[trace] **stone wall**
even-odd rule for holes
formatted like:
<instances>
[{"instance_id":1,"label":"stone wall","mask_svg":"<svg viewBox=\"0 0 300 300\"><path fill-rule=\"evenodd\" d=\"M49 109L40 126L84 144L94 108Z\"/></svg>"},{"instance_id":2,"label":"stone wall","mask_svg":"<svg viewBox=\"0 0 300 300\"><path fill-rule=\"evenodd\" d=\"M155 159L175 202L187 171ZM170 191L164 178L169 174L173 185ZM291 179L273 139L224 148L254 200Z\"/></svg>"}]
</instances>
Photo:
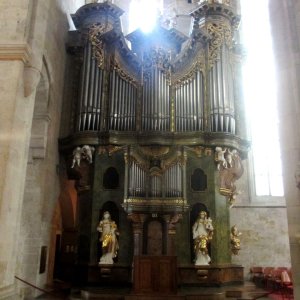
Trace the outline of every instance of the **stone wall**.
<instances>
[{"instance_id":1,"label":"stone wall","mask_svg":"<svg viewBox=\"0 0 300 300\"><path fill-rule=\"evenodd\" d=\"M291 267L288 238L288 230L286 216L286 207L254 207L249 206L247 207L235 207L231 208L231 223L232 225L236 224L239 230L243 234L240 236L241 244L241 249L238 255L232 255L232 263L243 265L245 278L249 278L250 267L254 266L287 267Z\"/></svg>"},{"instance_id":2,"label":"stone wall","mask_svg":"<svg viewBox=\"0 0 300 300\"><path fill-rule=\"evenodd\" d=\"M280 140L283 166L285 197L286 197L290 244L294 285L295 299L300 299L300 245L299 241L300 231L299 226L300 204L299 200L300 192L296 185L299 184L300 136L299 128L300 96L299 84L300 76L299 70L300 62L300 41L299 37L300 33L300 0L286 1L274 0L269 3L270 10L273 40L277 69L278 89L277 87L279 117L280 125Z\"/></svg>"},{"instance_id":3,"label":"stone wall","mask_svg":"<svg viewBox=\"0 0 300 300\"><path fill-rule=\"evenodd\" d=\"M240 194L237 197L235 204L230 210L230 226L237 225L238 229L242 234L240 237L241 243L241 249L238 255L232 255L232 263L241 264L244 268L244 275L246 279L249 278L250 267L255 266L264 266L277 267L281 266L290 267L291 265L290 250L288 238L288 229L286 203L284 197L259 197L255 195L254 182L249 178L253 178L251 166L251 152L249 152L249 159L244 161L244 165L245 171L242 177L236 182L237 190Z\"/></svg>"},{"instance_id":4,"label":"stone wall","mask_svg":"<svg viewBox=\"0 0 300 300\"><path fill-rule=\"evenodd\" d=\"M65 55L65 37L69 27L66 13L73 12L84 2L71 0L61 1L31 1L17 0L9 1L3 0L0 4L0 15L1 19L0 32L0 108L0 161L1 173L6 175L0 178L0 220L1 224L0 263L0 299L16 299L23 296L23 284L18 283L20 296L16 295L16 284L15 275L41 287L46 283L46 273L39 275L39 263L41 246L49 244L49 239L52 219L59 191L59 180L57 174L58 156L57 143L64 77Z\"/></svg>"}]
</instances>

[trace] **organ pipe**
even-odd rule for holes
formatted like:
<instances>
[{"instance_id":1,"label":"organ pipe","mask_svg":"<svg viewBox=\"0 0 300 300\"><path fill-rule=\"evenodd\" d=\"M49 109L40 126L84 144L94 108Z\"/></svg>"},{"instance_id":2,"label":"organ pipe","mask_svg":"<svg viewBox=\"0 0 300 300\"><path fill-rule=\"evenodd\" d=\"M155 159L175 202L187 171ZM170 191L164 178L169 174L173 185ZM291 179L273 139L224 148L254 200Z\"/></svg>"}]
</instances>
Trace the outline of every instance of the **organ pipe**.
<instances>
[{"instance_id":1,"label":"organ pipe","mask_svg":"<svg viewBox=\"0 0 300 300\"><path fill-rule=\"evenodd\" d=\"M235 121L233 85L233 79L232 71L230 63L228 49L224 44L221 49L220 60L216 61L214 65L211 69L209 75L210 99L210 104L211 126L211 130L217 132L224 132L235 133Z\"/></svg>"},{"instance_id":2,"label":"organ pipe","mask_svg":"<svg viewBox=\"0 0 300 300\"><path fill-rule=\"evenodd\" d=\"M104 89L103 80L103 70L98 67L95 59L92 55L92 48L89 42L85 45L83 57L84 56L83 62L80 79L81 77L80 87L78 107L77 124L77 131L85 131L87 130L96 131L100 129L99 127L101 114L101 105L103 97L103 87Z\"/></svg>"}]
</instances>

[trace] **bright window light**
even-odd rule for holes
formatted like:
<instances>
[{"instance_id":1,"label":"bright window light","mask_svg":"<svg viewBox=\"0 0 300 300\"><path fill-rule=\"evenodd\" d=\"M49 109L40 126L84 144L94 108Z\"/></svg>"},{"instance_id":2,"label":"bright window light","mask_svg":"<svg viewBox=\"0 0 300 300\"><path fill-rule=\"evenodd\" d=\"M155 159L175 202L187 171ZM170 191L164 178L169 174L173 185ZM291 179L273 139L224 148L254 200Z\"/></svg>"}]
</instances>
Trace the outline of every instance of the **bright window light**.
<instances>
[{"instance_id":1,"label":"bright window light","mask_svg":"<svg viewBox=\"0 0 300 300\"><path fill-rule=\"evenodd\" d=\"M162 11L163 2L160 0L132 0L130 4L129 15L130 24L129 25L129 33L139 28L145 33L151 32L154 28L156 24L158 18Z\"/></svg>"},{"instance_id":2,"label":"bright window light","mask_svg":"<svg viewBox=\"0 0 300 300\"><path fill-rule=\"evenodd\" d=\"M244 83L244 91L248 118L250 122L252 144L256 192L257 196L283 196L284 194L282 179L281 158L279 145L277 103L274 60L269 19L268 0L241 0L242 16L242 25L243 37L242 42L246 48L247 56L243 71Z\"/></svg>"}]
</instances>

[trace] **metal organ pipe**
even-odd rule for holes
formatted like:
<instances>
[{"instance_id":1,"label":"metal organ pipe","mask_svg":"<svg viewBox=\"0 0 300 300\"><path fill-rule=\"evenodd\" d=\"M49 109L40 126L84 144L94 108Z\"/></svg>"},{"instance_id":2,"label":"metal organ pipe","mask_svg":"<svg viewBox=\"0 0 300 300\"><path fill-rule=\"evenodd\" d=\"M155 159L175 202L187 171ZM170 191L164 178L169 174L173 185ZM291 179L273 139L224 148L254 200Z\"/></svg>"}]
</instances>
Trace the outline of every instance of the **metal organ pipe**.
<instances>
[{"instance_id":1,"label":"metal organ pipe","mask_svg":"<svg viewBox=\"0 0 300 300\"><path fill-rule=\"evenodd\" d=\"M77 128L75 128L79 131L81 130L82 120L82 108L84 91L85 83L86 62L87 53L87 46L84 47L83 62L81 71L80 92L78 108L77 123Z\"/></svg>"},{"instance_id":2,"label":"metal organ pipe","mask_svg":"<svg viewBox=\"0 0 300 300\"><path fill-rule=\"evenodd\" d=\"M88 42L85 47L84 52L83 66L82 67L78 109L77 130L81 131L90 130L99 130L100 124L101 102L103 97L102 93L103 89L103 70L98 67L96 59L92 55L92 45Z\"/></svg>"},{"instance_id":3,"label":"metal organ pipe","mask_svg":"<svg viewBox=\"0 0 300 300\"><path fill-rule=\"evenodd\" d=\"M84 85L84 93L82 106L83 106L83 122L82 130L86 130L87 109L88 94L89 86L90 69L91 59L91 46L89 42L87 45L87 52L86 65L86 69Z\"/></svg>"},{"instance_id":4,"label":"metal organ pipe","mask_svg":"<svg viewBox=\"0 0 300 300\"><path fill-rule=\"evenodd\" d=\"M128 127L129 123L129 118L128 120L129 114L129 107L130 103L129 92L129 84L127 80L125 83L125 106L124 123L125 123L124 128L126 130L128 130L129 126Z\"/></svg>"},{"instance_id":5,"label":"metal organ pipe","mask_svg":"<svg viewBox=\"0 0 300 300\"><path fill-rule=\"evenodd\" d=\"M192 112L193 112L192 116L193 120L192 119L193 125L193 130L195 131L199 130L197 124L198 115L197 114L197 105L196 88L196 82L197 72L196 72L192 81Z\"/></svg>"},{"instance_id":6,"label":"metal organ pipe","mask_svg":"<svg viewBox=\"0 0 300 300\"><path fill-rule=\"evenodd\" d=\"M169 130L170 128L171 117L170 108L170 87L167 81L167 78L162 73L163 85L165 87L164 100L166 104L165 105L164 117L165 119L165 130Z\"/></svg>"},{"instance_id":7,"label":"metal organ pipe","mask_svg":"<svg viewBox=\"0 0 300 300\"><path fill-rule=\"evenodd\" d=\"M157 83L156 88L157 92L156 90L157 97L156 97L158 104L158 110L159 126L158 130L162 130L163 128L163 124L162 124L164 105L163 100L164 102L163 97L161 97L163 85L162 87L161 82L161 71L157 69L156 72L156 81Z\"/></svg>"},{"instance_id":8,"label":"metal organ pipe","mask_svg":"<svg viewBox=\"0 0 300 300\"><path fill-rule=\"evenodd\" d=\"M235 133L234 106L233 79L232 71L229 58L229 51L226 45L221 46L220 60L216 61L214 65L210 70L209 79L210 93L211 117L212 131L228 132Z\"/></svg>"},{"instance_id":9,"label":"metal organ pipe","mask_svg":"<svg viewBox=\"0 0 300 300\"><path fill-rule=\"evenodd\" d=\"M223 95L222 102L222 108L223 120L224 126L222 131L228 132L229 126L229 115L228 115L230 108L229 98L228 91L228 77L227 79L228 72L226 60L226 52L225 45L223 45L221 49L221 59L220 64L221 70L221 74L222 86L221 84L222 90L222 97Z\"/></svg>"},{"instance_id":10,"label":"metal organ pipe","mask_svg":"<svg viewBox=\"0 0 300 300\"><path fill-rule=\"evenodd\" d=\"M128 108L127 119L128 124L127 127L128 130L132 130L132 110L133 112L132 107L133 100L132 93L132 85L128 83L128 97L127 104Z\"/></svg>"},{"instance_id":11,"label":"metal organ pipe","mask_svg":"<svg viewBox=\"0 0 300 300\"><path fill-rule=\"evenodd\" d=\"M154 86L154 71L152 68L151 73L151 84L150 88L151 96L151 102L152 106L151 113L151 126L150 130L155 130L155 111L156 113L155 107L155 103Z\"/></svg>"},{"instance_id":12,"label":"metal organ pipe","mask_svg":"<svg viewBox=\"0 0 300 300\"><path fill-rule=\"evenodd\" d=\"M113 125L114 121L114 114L115 96L115 70L113 70L110 76L111 78L111 82L110 89L111 93L110 104L110 115L109 113L110 119L110 129L114 129Z\"/></svg>"},{"instance_id":13,"label":"metal organ pipe","mask_svg":"<svg viewBox=\"0 0 300 300\"><path fill-rule=\"evenodd\" d=\"M95 69L95 86L93 96L92 105L91 103L92 108L91 112L92 116L91 124L92 130L97 130L96 126L97 110L97 101L98 97L99 83L99 69L96 64Z\"/></svg>"}]
</instances>

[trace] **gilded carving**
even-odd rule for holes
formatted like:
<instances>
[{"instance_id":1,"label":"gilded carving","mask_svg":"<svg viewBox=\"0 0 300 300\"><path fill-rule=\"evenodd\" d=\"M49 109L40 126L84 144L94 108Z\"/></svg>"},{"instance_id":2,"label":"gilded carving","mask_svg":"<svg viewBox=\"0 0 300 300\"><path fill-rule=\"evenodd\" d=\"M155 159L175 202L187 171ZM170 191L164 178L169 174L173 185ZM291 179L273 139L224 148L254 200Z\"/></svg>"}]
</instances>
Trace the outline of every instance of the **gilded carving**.
<instances>
[{"instance_id":1,"label":"gilded carving","mask_svg":"<svg viewBox=\"0 0 300 300\"><path fill-rule=\"evenodd\" d=\"M225 23L208 23L206 27L206 28L208 32L211 36L212 38L209 44L208 65L209 68L213 67L214 63L220 58L220 53L222 45L225 43L228 48L232 48L232 30L230 25Z\"/></svg>"},{"instance_id":2,"label":"gilded carving","mask_svg":"<svg viewBox=\"0 0 300 300\"><path fill-rule=\"evenodd\" d=\"M144 53L143 60L143 78L147 79L151 78L152 70L155 68L162 71L166 76L170 84L171 74L170 54L163 49L161 48L153 49L153 48L149 50L149 51Z\"/></svg>"},{"instance_id":3,"label":"gilded carving","mask_svg":"<svg viewBox=\"0 0 300 300\"><path fill-rule=\"evenodd\" d=\"M198 54L195 60L195 61L185 74L178 79L179 76L178 75L176 79L174 79L176 85L181 85L186 83L189 81L193 80L196 75L197 70L198 71L201 71L203 75L205 72L205 54L204 49L201 49Z\"/></svg>"},{"instance_id":4,"label":"gilded carving","mask_svg":"<svg viewBox=\"0 0 300 300\"><path fill-rule=\"evenodd\" d=\"M236 225L234 225L231 227L230 240L231 246L231 250L232 254L237 255L241 249L239 236L243 235L241 234L243 233L239 232Z\"/></svg>"},{"instance_id":5,"label":"gilded carving","mask_svg":"<svg viewBox=\"0 0 300 300\"><path fill-rule=\"evenodd\" d=\"M129 199L124 199L124 203L127 204L135 204L141 206L162 206L183 205L187 205L187 201L186 200L182 198L170 199L155 199L135 198L127 198Z\"/></svg>"},{"instance_id":6,"label":"gilded carving","mask_svg":"<svg viewBox=\"0 0 300 300\"><path fill-rule=\"evenodd\" d=\"M203 146L186 146L185 149L192 151L196 156L200 158L200 157L207 156L211 156L213 151L211 148L207 148Z\"/></svg>"},{"instance_id":7,"label":"gilded carving","mask_svg":"<svg viewBox=\"0 0 300 300\"><path fill-rule=\"evenodd\" d=\"M117 72L121 79L122 79L130 83L137 88L138 88L139 84L138 81L133 78L134 77L128 74L128 73L123 70L125 69L121 67L118 62L114 61L114 67L113 67L116 72Z\"/></svg>"},{"instance_id":8,"label":"gilded carving","mask_svg":"<svg viewBox=\"0 0 300 300\"><path fill-rule=\"evenodd\" d=\"M116 152L120 151L124 148L121 146L107 145L109 146L99 146L98 151L98 153L99 155L108 154L108 156L113 156L111 155L115 153Z\"/></svg>"},{"instance_id":9,"label":"gilded carving","mask_svg":"<svg viewBox=\"0 0 300 300\"><path fill-rule=\"evenodd\" d=\"M105 24L95 23L90 26L89 31L89 39L92 45L93 49L93 57L97 60L99 68L103 68L104 64L104 45L102 39L101 41L101 36L105 33L113 29L113 28L111 24Z\"/></svg>"}]
</instances>

